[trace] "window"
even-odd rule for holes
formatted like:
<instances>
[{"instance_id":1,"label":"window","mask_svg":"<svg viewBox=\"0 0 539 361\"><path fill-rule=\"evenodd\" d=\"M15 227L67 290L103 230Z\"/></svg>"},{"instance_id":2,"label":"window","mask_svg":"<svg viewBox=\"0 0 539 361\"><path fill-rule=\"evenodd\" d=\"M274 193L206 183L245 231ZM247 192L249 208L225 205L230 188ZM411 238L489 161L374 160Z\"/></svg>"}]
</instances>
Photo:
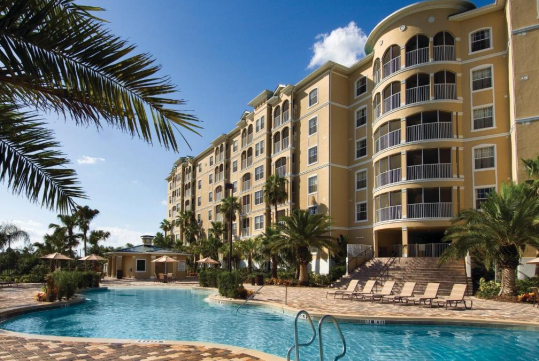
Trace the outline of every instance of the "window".
<instances>
[{"instance_id":1,"label":"window","mask_svg":"<svg viewBox=\"0 0 539 361\"><path fill-rule=\"evenodd\" d=\"M478 70L472 72L472 87L473 91L485 89L493 87L492 86L492 67L482 69Z\"/></svg>"},{"instance_id":2,"label":"window","mask_svg":"<svg viewBox=\"0 0 539 361\"><path fill-rule=\"evenodd\" d=\"M198 164L198 171L201 172L202 168L202 164Z\"/></svg>"},{"instance_id":3,"label":"window","mask_svg":"<svg viewBox=\"0 0 539 361\"><path fill-rule=\"evenodd\" d=\"M213 200L213 192L209 192L208 196L209 202L212 202Z\"/></svg>"},{"instance_id":4,"label":"window","mask_svg":"<svg viewBox=\"0 0 539 361\"><path fill-rule=\"evenodd\" d=\"M255 205L258 205L263 203L263 191L256 191L254 197L254 201Z\"/></svg>"},{"instance_id":5,"label":"window","mask_svg":"<svg viewBox=\"0 0 539 361\"><path fill-rule=\"evenodd\" d=\"M483 50L488 49L491 47L491 38L490 29L482 29L471 34L471 40L470 38L471 46L471 52L475 52Z\"/></svg>"},{"instance_id":6,"label":"window","mask_svg":"<svg viewBox=\"0 0 539 361\"><path fill-rule=\"evenodd\" d=\"M358 171L356 174L356 190L359 190L367 188L367 170L361 170L363 171Z\"/></svg>"},{"instance_id":7,"label":"window","mask_svg":"<svg viewBox=\"0 0 539 361\"><path fill-rule=\"evenodd\" d=\"M202 183L201 182L203 181L199 180L198 181L198 188L200 191Z\"/></svg>"},{"instance_id":8,"label":"window","mask_svg":"<svg viewBox=\"0 0 539 361\"><path fill-rule=\"evenodd\" d=\"M234 181L233 184L233 188L232 192L235 193L237 192L237 181Z\"/></svg>"},{"instance_id":9,"label":"window","mask_svg":"<svg viewBox=\"0 0 539 361\"><path fill-rule=\"evenodd\" d=\"M313 90L309 93L309 107L310 107L318 103L318 90L317 88Z\"/></svg>"},{"instance_id":10,"label":"window","mask_svg":"<svg viewBox=\"0 0 539 361\"><path fill-rule=\"evenodd\" d=\"M256 216L255 219L255 230L257 230L262 229L264 225L263 216Z\"/></svg>"},{"instance_id":11,"label":"window","mask_svg":"<svg viewBox=\"0 0 539 361\"><path fill-rule=\"evenodd\" d=\"M264 153L264 141L261 141L255 145L255 157L257 157L262 154Z\"/></svg>"},{"instance_id":12,"label":"window","mask_svg":"<svg viewBox=\"0 0 539 361\"><path fill-rule=\"evenodd\" d=\"M197 199L197 205L200 206L201 206L201 199L200 195Z\"/></svg>"},{"instance_id":13,"label":"window","mask_svg":"<svg viewBox=\"0 0 539 361\"><path fill-rule=\"evenodd\" d=\"M367 142L366 138L365 138L358 140L356 143L356 159L359 158L363 157L367 155Z\"/></svg>"},{"instance_id":14,"label":"window","mask_svg":"<svg viewBox=\"0 0 539 361\"><path fill-rule=\"evenodd\" d=\"M213 164L213 158L214 160L213 156L210 156L209 165L212 166Z\"/></svg>"},{"instance_id":15,"label":"window","mask_svg":"<svg viewBox=\"0 0 539 361\"><path fill-rule=\"evenodd\" d=\"M311 147L313 148L308 149L308 164L310 165L315 163L318 161L317 150L317 146Z\"/></svg>"},{"instance_id":16,"label":"window","mask_svg":"<svg viewBox=\"0 0 539 361\"><path fill-rule=\"evenodd\" d=\"M495 191L496 190L492 187L487 187L489 188L482 188L476 189L476 196L475 205L476 209L480 209L481 208L481 204L486 201L489 195Z\"/></svg>"},{"instance_id":17,"label":"window","mask_svg":"<svg viewBox=\"0 0 539 361\"><path fill-rule=\"evenodd\" d=\"M316 206L312 206L308 207L308 211L310 215L318 214L318 205L314 205Z\"/></svg>"},{"instance_id":18,"label":"window","mask_svg":"<svg viewBox=\"0 0 539 361\"><path fill-rule=\"evenodd\" d=\"M363 75L356 83L356 97L366 92L367 90L367 78L364 76Z\"/></svg>"},{"instance_id":19,"label":"window","mask_svg":"<svg viewBox=\"0 0 539 361\"><path fill-rule=\"evenodd\" d=\"M475 168L476 170L481 169L486 169L494 167L494 146L487 147L476 149L474 150Z\"/></svg>"},{"instance_id":20,"label":"window","mask_svg":"<svg viewBox=\"0 0 539 361\"><path fill-rule=\"evenodd\" d=\"M356 221L362 221L367 220L367 202L356 203Z\"/></svg>"},{"instance_id":21,"label":"window","mask_svg":"<svg viewBox=\"0 0 539 361\"><path fill-rule=\"evenodd\" d=\"M236 140L234 140L233 145L233 152L236 152L238 149L238 141Z\"/></svg>"},{"instance_id":22,"label":"window","mask_svg":"<svg viewBox=\"0 0 539 361\"><path fill-rule=\"evenodd\" d=\"M260 119L260 130L264 129L265 125L265 118L263 115Z\"/></svg>"},{"instance_id":23,"label":"window","mask_svg":"<svg viewBox=\"0 0 539 361\"><path fill-rule=\"evenodd\" d=\"M237 160L236 160L234 161L233 162L232 167L232 171L233 173L237 172Z\"/></svg>"},{"instance_id":24,"label":"window","mask_svg":"<svg viewBox=\"0 0 539 361\"><path fill-rule=\"evenodd\" d=\"M259 144L260 144L260 154L263 154L264 153L265 143L263 139Z\"/></svg>"},{"instance_id":25,"label":"window","mask_svg":"<svg viewBox=\"0 0 539 361\"><path fill-rule=\"evenodd\" d=\"M209 184L212 184L213 182L213 176L211 173L209 176Z\"/></svg>"},{"instance_id":26,"label":"window","mask_svg":"<svg viewBox=\"0 0 539 361\"><path fill-rule=\"evenodd\" d=\"M492 128L494 126L493 115L493 106L488 106L490 107L486 107L473 110L473 129L476 130L488 128Z\"/></svg>"},{"instance_id":27,"label":"window","mask_svg":"<svg viewBox=\"0 0 539 361\"><path fill-rule=\"evenodd\" d=\"M317 119L316 117L309 120L309 130L308 134L311 135L317 133Z\"/></svg>"},{"instance_id":28,"label":"window","mask_svg":"<svg viewBox=\"0 0 539 361\"><path fill-rule=\"evenodd\" d=\"M260 167L255 168L255 181L261 180L264 176L264 167L262 166L258 166Z\"/></svg>"},{"instance_id":29,"label":"window","mask_svg":"<svg viewBox=\"0 0 539 361\"><path fill-rule=\"evenodd\" d=\"M146 260L144 259L137 259L136 262L136 272L146 272Z\"/></svg>"},{"instance_id":30,"label":"window","mask_svg":"<svg viewBox=\"0 0 539 361\"><path fill-rule=\"evenodd\" d=\"M209 210L208 213L208 220L211 221L212 219L212 210Z\"/></svg>"},{"instance_id":31,"label":"window","mask_svg":"<svg viewBox=\"0 0 539 361\"><path fill-rule=\"evenodd\" d=\"M356 128L362 126L366 124L367 120L367 114L366 107L365 107L358 109L356 112Z\"/></svg>"},{"instance_id":32,"label":"window","mask_svg":"<svg viewBox=\"0 0 539 361\"><path fill-rule=\"evenodd\" d=\"M237 234L237 223L233 223L232 226L232 234L235 235Z\"/></svg>"},{"instance_id":33,"label":"window","mask_svg":"<svg viewBox=\"0 0 539 361\"><path fill-rule=\"evenodd\" d=\"M201 219L201 215L199 212L197 215L197 222L200 224L202 220Z\"/></svg>"},{"instance_id":34,"label":"window","mask_svg":"<svg viewBox=\"0 0 539 361\"><path fill-rule=\"evenodd\" d=\"M317 192L317 184L318 184L317 180L317 176L313 176L309 178L308 179L308 192L309 194Z\"/></svg>"},{"instance_id":35,"label":"window","mask_svg":"<svg viewBox=\"0 0 539 361\"><path fill-rule=\"evenodd\" d=\"M259 132L260 130L260 119L257 119L255 123L255 132Z\"/></svg>"}]
</instances>

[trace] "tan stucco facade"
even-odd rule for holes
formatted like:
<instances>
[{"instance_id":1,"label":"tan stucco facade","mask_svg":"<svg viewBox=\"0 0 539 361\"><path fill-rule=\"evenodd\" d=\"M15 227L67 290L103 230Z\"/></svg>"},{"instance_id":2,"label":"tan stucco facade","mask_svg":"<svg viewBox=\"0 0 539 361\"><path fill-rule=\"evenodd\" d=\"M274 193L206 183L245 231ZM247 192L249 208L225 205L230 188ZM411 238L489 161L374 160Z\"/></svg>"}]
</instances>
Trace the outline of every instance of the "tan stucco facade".
<instances>
[{"instance_id":1,"label":"tan stucco facade","mask_svg":"<svg viewBox=\"0 0 539 361\"><path fill-rule=\"evenodd\" d=\"M332 236L347 235L352 243L374 245L377 251L385 252L396 246L425 241L437 243L450 218L460 210L477 206L488 191L497 191L503 182L527 179L520 158L535 158L539 153L539 102L535 99L539 93L539 3L535 0L500 0L478 9L471 2L455 0L435 0L413 4L390 15L375 27L368 38L365 57L350 67L328 62L294 85L279 85L274 91L264 90L249 103L253 110L244 113L232 131L216 139L207 150L197 156L181 158L167 178L168 218L173 220L188 200L205 230L209 227L208 210L213 210L213 220L219 203L215 196L217 184L207 184L208 175L219 165L208 166L222 145L225 153L223 184L237 182L237 195L245 207L237 223L237 239L257 236L273 219L274 210L263 204L255 204L256 192L260 191L265 178L276 172L289 179L289 201L278 208L286 214L296 207L330 215L334 221ZM202 180L201 187L191 188L194 195L183 192L190 182L186 176L188 169L196 181ZM263 177L255 181L255 170L263 166ZM264 140L263 154L255 151ZM206 196L211 190L215 193L212 202ZM195 204L199 194L203 202ZM259 128L263 117L264 129Z\"/></svg>"}]
</instances>

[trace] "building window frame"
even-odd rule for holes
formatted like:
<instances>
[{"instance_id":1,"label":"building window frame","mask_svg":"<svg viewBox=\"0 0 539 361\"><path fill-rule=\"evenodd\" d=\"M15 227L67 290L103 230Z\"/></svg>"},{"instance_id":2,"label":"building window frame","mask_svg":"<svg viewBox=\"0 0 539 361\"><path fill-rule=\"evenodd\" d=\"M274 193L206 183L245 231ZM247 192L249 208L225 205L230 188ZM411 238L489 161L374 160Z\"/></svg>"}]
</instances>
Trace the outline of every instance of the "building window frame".
<instances>
[{"instance_id":1,"label":"building window frame","mask_svg":"<svg viewBox=\"0 0 539 361\"><path fill-rule=\"evenodd\" d=\"M264 177L264 165L262 165L260 166L255 168L255 182L256 182L263 179Z\"/></svg>"},{"instance_id":2,"label":"building window frame","mask_svg":"<svg viewBox=\"0 0 539 361\"><path fill-rule=\"evenodd\" d=\"M488 194L485 194L486 196L482 198L479 198L478 192L482 190L491 190L487 193L495 192L497 191L496 186L497 185L488 185L486 186L478 186L474 188L474 208L476 209L480 209L480 204L483 202L479 203L477 202L483 201L487 199Z\"/></svg>"},{"instance_id":3,"label":"building window frame","mask_svg":"<svg viewBox=\"0 0 539 361\"><path fill-rule=\"evenodd\" d=\"M317 134L318 130L318 118L316 115L308 120L308 135L309 137L312 135ZM314 126L310 123L314 122ZM314 128L314 132L313 130Z\"/></svg>"},{"instance_id":4,"label":"building window frame","mask_svg":"<svg viewBox=\"0 0 539 361\"><path fill-rule=\"evenodd\" d=\"M362 137L362 138L356 140L355 147L355 158L356 160L361 159L367 157L368 153L367 146L368 146L366 137ZM366 150L364 155L360 155L358 156L359 153L358 152L362 149ZM363 140L365 144L365 146L364 147L358 146Z\"/></svg>"},{"instance_id":5,"label":"building window frame","mask_svg":"<svg viewBox=\"0 0 539 361\"><path fill-rule=\"evenodd\" d=\"M481 171L492 170L496 170L497 166L497 148L495 144L482 144L472 148L472 150L473 168L474 172ZM482 149L487 149L488 148L492 148L493 150L493 165L494 166L477 168L477 166L476 151ZM477 158L480 159L487 159L487 157L480 157L482 158Z\"/></svg>"},{"instance_id":6,"label":"building window frame","mask_svg":"<svg viewBox=\"0 0 539 361\"><path fill-rule=\"evenodd\" d=\"M358 191L362 190L367 189L368 185L368 169L362 169L355 172L355 190ZM365 186L358 188L358 184L359 182L358 177L360 173L364 173L365 174L365 178L360 181L364 182L363 181L365 182Z\"/></svg>"},{"instance_id":7,"label":"building window frame","mask_svg":"<svg viewBox=\"0 0 539 361\"><path fill-rule=\"evenodd\" d=\"M355 128L357 129L359 128L367 125L367 106L365 105L363 106L358 108L355 112ZM363 123L358 125L358 121L360 118L358 115L359 112L363 112L364 115L361 117Z\"/></svg>"},{"instance_id":8,"label":"building window frame","mask_svg":"<svg viewBox=\"0 0 539 361\"><path fill-rule=\"evenodd\" d=\"M311 195L318 192L318 174L314 174L316 175L309 176L307 179L307 194L310 195ZM313 185L310 184L311 179L315 179L315 184ZM312 186L315 189L311 189Z\"/></svg>"},{"instance_id":9,"label":"building window frame","mask_svg":"<svg viewBox=\"0 0 539 361\"><path fill-rule=\"evenodd\" d=\"M264 225L264 216L262 215L258 216L255 216L254 229L257 230L263 229Z\"/></svg>"},{"instance_id":10,"label":"building window frame","mask_svg":"<svg viewBox=\"0 0 539 361\"><path fill-rule=\"evenodd\" d=\"M259 205L264 203L263 191L261 190L254 192L254 205Z\"/></svg>"},{"instance_id":11,"label":"building window frame","mask_svg":"<svg viewBox=\"0 0 539 361\"><path fill-rule=\"evenodd\" d=\"M356 223L363 222L367 222L368 220L368 202L366 201L362 201L360 202L356 202L355 207L355 221ZM360 210L362 209L357 207L361 206L364 205L366 209L362 210ZM361 215L364 214L364 219L361 218ZM359 212L358 210L359 208Z\"/></svg>"},{"instance_id":12,"label":"building window frame","mask_svg":"<svg viewBox=\"0 0 539 361\"><path fill-rule=\"evenodd\" d=\"M470 32L468 36L469 48L469 55L475 54L491 50L493 49L493 40L492 27L482 27L484 28L479 28L474 30ZM486 29L489 33L489 47L473 51L473 49L472 51L474 41L472 40L474 35L475 34L481 31L485 31ZM478 40L474 42L482 41L484 40Z\"/></svg>"},{"instance_id":13,"label":"building window frame","mask_svg":"<svg viewBox=\"0 0 539 361\"><path fill-rule=\"evenodd\" d=\"M145 273L147 268L146 266L148 260L144 259L137 258L135 261L135 273ZM142 261L144 265L144 270L139 270L139 261Z\"/></svg>"},{"instance_id":14,"label":"building window frame","mask_svg":"<svg viewBox=\"0 0 539 361\"><path fill-rule=\"evenodd\" d=\"M318 104L319 100L318 98L319 96L318 91L318 87L317 87L313 89L308 93L308 108L310 108ZM314 96L310 95L312 94L315 93L315 95ZM312 102L312 101L314 97L315 101Z\"/></svg>"},{"instance_id":15,"label":"building window frame","mask_svg":"<svg viewBox=\"0 0 539 361\"><path fill-rule=\"evenodd\" d=\"M318 163L318 145L314 145L314 146L308 148L307 155L308 159L307 160L307 164L310 166ZM311 160L312 156L311 155L311 150L315 149L315 153L314 157L316 158L312 161Z\"/></svg>"},{"instance_id":16,"label":"building window frame","mask_svg":"<svg viewBox=\"0 0 539 361\"><path fill-rule=\"evenodd\" d=\"M487 65L483 65L470 69L471 89L472 93L474 93L486 90L493 89L494 85L493 75L494 73L494 68L492 64L485 64ZM490 86L482 88L476 89L474 89L474 73L486 70L489 69L490 71ZM488 78L480 78L482 79L477 79L479 80L483 80Z\"/></svg>"},{"instance_id":17,"label":"building window frame","mask_svg":"<svg viewBox=\"0 0 539 361\"><path fill-rule=\"evenodd\" d=\"M368 88L367 85L368 84L366 76L361 76L355 83L354 92L355 90L355 98L357 98L366 93L367 93ZM362 81L365 83L363 84L361 84L358 88L358 84ZM364 90L361 89L364 88ZM359 89L359 94L358 92Z\"/></svg>"},{"instance_id":18,"label":"building window frame","mask_svg":"<svg viewBox=\"0 0 539 361\"><path fill-rule=\"evenodd\" d=\"M236 173L238 169L237 162L237 160L234 160L232 164L232 173Z\"/></svg>"},{"instance_id":19,"label":"building window frame","mask_svg":"<svg viewBox=\"0 0 539 361\"><path fill-rule=\"evenodd\" d=\"M484 131L487 130L494 129L496 128L495 115L495 108L494 104L488 104L486 105L476 106L472 108L472 125L471 123L472 132ZM488 109L490 108L492 113L491 115L492 121L492 125L488 127L478 128L475 127L475 111L480 110ZM480 119L486 119L484 118L477 118Z\"/></svg>"}]
</instances>

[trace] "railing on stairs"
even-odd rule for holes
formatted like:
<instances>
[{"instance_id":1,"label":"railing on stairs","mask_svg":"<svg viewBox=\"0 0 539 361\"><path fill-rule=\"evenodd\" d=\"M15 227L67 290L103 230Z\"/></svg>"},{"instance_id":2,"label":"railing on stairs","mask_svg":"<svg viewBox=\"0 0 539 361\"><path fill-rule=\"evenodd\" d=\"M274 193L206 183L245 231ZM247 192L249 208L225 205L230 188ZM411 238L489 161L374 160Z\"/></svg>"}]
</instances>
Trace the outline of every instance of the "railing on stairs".
<instances>
[{"instance_id":1,"label":"railing on stairs","mask_svg":"<svg viewBox=\"0 0 539 361\"><path fill-rule=\"evenodd\" d=\"M375 278L377 287L379 285L381 281L386 281L389 275L389 270L391 266L392 266L396 259L402 256L403 249L407 247L407 245L399 245L399 246L393 249L393 252L391 256L386 262L378 274Z\"/></svg>"},{"instance_id":2,"label":"railing on stairs","mask_svg":"<svg viewBox=\"0 0 539 361\"><path fill-rule=\"evenodd\" d=\"M369 247L365 249L357 255L348 259L347 269L347 273L349 274L355 270L356 268L361 266L367 262L368 260L372 259L374 255L373 248L374 247L370 246Z\"/></svg>"}]
</instances>

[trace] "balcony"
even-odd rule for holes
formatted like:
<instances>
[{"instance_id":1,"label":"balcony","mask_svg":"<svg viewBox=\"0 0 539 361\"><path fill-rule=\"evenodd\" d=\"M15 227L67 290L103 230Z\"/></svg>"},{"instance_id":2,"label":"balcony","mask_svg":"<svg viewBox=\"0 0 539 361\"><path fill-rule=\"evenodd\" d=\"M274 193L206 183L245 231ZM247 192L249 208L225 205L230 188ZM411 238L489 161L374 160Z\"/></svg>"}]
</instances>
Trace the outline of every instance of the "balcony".
<instances>
[{"instance_id":1,"label":"balcony","mask_svg":"<svg viewBox=\"0 0 539 361\"><path fill-rule=\"evenodd\" d=\"M290 112L289 110L285 110L283 113L283 119L282 124L283 124L287 123L290 119Z\"/></svg>"},{"instance_id":2,"label":"balcony","mask_svg":"<svg viewBox=\"0 0 539 361\"><path fill-rule=\"evenodd\" d=\"M406 89L406 103L409 104L428 101L430 100L430 85L422 85L424 86L419 86L411 88Z\"/></svg>"},{"instance_id":3,"label":"balcony","mask_svg":"<svg viewBox=\"0 0 539 361\"><path fill-rule=\"evenodd\" d=\"M378 174L375 179L375 188L378 188L383 186L401 181L401 169L399 168L395 168L382 173Z\"/></svg>"},{"instance_id":4,"label":"balcony","mask_svg":"<svg viewBox=\"0 0 539 361\"><path fill-rule=\"evenodd\" d=\"M424 203L408 204L407 211L407 218L413 219L414 218L420 219L431 218L448 218L452 217L453 213L453 209L452 202L439 202L435 203Z\"/></svg>"},{"instance_id":5,"label":"balcony","mask_svg":"<svg viewBox=\"0 0 539 361\"><path fill-rule=\"evenodd\" d=\"M438 163L436 164L429 164L415 165L407 166L407 180L435 179L444 178L452 178L452 163Z\"/></svg>"},{"instance_id":6,"label":"balcony","mask_svg":"<svg viewBox=\"0 0 539 361\"><path fill-rule=\"evenodd\" d=\"M290 145L290 138L288 137L282 139L282 150L288 149Z\"/></svg>"},{"instance_id":7,"label":"balcony","mask_svg":"<svg viewBox=\"0 0 539 361\"><path fill-rule=\"evenodd\" d=\"M380 70L376 70L373 75L373 78L375 85L379 83L381 79L381 75Z\"/></svg>"},{"instance_id":8,"label":"balcony","mask_svg":"<svg viewBox=\"0 0 539 361\"><path fill-rule=\"evenodd\" d=\"M273 128L277 128L278 127L282 124L281 121L281 116L279 115L274 117L274 121Z\"/></svg>"},{"instance_id":9,"label":"balcony","mask_svg":"<svg viewBox=\"0 0 539 361\"><path fill-rule=\"evenodd\" d=\"M223 215L219 213L216 215L216 221L221 222L223 221Z\"/></svg>"},{"instance_id":10,"label":"balcony","mask_svg":"<svg viewBox=\"0 0 539 361\"><path fill-rule=\"evenodd\" d=\"M251 208L250 209L250 204L246 204L242 206L242 213L244 214L249 213Z\"/></svg>"},{"instance_id":11,"label":"balcony","mask_svg":"<svg viewBox=\"0 0 539 361\"><path fill-rule=\"evenodd\" d=\"M414 66L415 65L429 62L429 48L427 47L426 47L406 52L406 67Z\"/></svg>"},{"instance_id":12,"label":"balcony","mask_svg":"<svg viewBox=\"0 0 539 361\"><path fill-rule=\"evenodd\" d=\"M455 46L453 45L434 45L433 48L434 61L454 61L456 60L455 51Z\"/></svg>"},{"instance_id":13,"label":"balcony","mask_svg":"<svg viewBox=\"0 0 539 361\"><path fill-rule=\"evenodd\" d=\"M434 122L432 123L425 123L411 126L407 126L406 133L406 142L410 142L426 140L435 139L444 139L453 138L452 131L452 122Z\"/></svg>"},{"instance_id":14,"label":"balcony","mask_svg":"<svg viewBox=\"0 0 539 361\"><path fill-rule=\"evenodd\" d=\"M392 110L399 108L401 104L401 101L400 92L398 92L386 98L384 98L383 103L383 112L384 114Z\"/></svg>"},{"instance_id":15,"label":"balcony","mask_svg":"<svg viewBox=\"0 0 539 361\"><path fill-rule=\"evenodd\" d=\"M220 172L221 173L216 173L215 176L215 182L218 182L224 180L224 173Z\"/></svg>"},{"instance_id":16,"label":"balcony","mask_svg":"<svg viewBox=\"0 0 539 361\"><path fill-rule=\"evenodd\" d=\"M216 193L215 200L217 202L221 201L222 199L222 193L218 192L220 193Z\"/></svg>"},{"instance_id":17,"label":"balcony","mask_svg":"<svg viewBox=\"0 0 539 361\"><path fill-rule=\"evenodd\" d=\"M444 252L450 245L449 243L430 243L428 244L408 244L407 249L407 257L440 257Z\"/></svg>"},{"instance_id":18,"label":"balcony","mask_svg":"<svg viewBox=\"0 0 539 361\"><path fill-rule=\"evenodd\" d=\"M382 222L391 220L402 219L402 207L401 205L397 205L395 206L391 206L379 209L376 210L376 222Z\"/></svg>"},{"instance_id":19,"label":"balcony","mask_svg":"<svg viewBox=\"0 0 539 361\"><path fill-rule=\"evenodd\" d=\"M374 111L375 119L378 119L381 115L381 107L379 103L377 106L376 104Z\"/></svg>"},{"instance_id":20,"label":"balcony","mask_svg":"<svg viewBox=\"0 0 539 361\"><path fill-rule=\"evenodd\" d=\"M280 177L284 177L286 174L286 166L281 166L274 169L276 170L276 174L280 176Z\"/></svg>"},{"instance_id":21,"label":"balcony","mask_svg":"<svg viewBox=\"0 0 539 361\"><path fill-rule=\"evenodd\" d=\"M274 142L274 150L273 154L275 154L281 151L281 144L280 142L276 142L275 144Z\"/></svg>"},{"instance_id":22,"label":"balcony","mask_svg":"<svg viewBox=\"0 0 539 361\"><path fill-rule=\"evenodd\" d=\"M434 98L437 99L451 99L455 100L457 99L456 90L456 84L452 83L445 83L441 84L434 84Z\"/></svg>"},{"instance_id":23,"label":"balcony","mask_svg":"<svg viewBox=\"0 0 539 361\"><path fill-rule=\"evenodd\" d=\"M251 189L251 182L249 179L248 181L244 181L242 184L242 191L246 191Z\"/></svg>"},{"instance_id":24,"label":"balcony","mask_svg":"<svg viewBox=\"0 0 539 361\"><path fill-rule=\"evenodd\" d=\"M248 227L244 227L246 228L242 228L241 235L242 237L246 237L250 235L250 228Z\"/></svg>"},{"instance_id":25,"label":"balcony","mask_svg":"<svg viewBox=\"0 0 539 361\"><path fill-rule=\"evenodd\" d=\"M402 57L398 56L397 57L390 60L386 63L383 66L383 77L385 78L394 73L395 72L399 71L401 67L401 58Z\"/></svg>"},{"instance_id":26,"label":"balcony","mask_svg":"<svg viewBox=\"0 0 539 361\"><path fill-rule=\"evenodd\" d=\"M377 153L387 148L400 144L401 140L401 129L397 129L379 137L379 138L375 140L375 153Z\"/></svg>"}]
</instances>

